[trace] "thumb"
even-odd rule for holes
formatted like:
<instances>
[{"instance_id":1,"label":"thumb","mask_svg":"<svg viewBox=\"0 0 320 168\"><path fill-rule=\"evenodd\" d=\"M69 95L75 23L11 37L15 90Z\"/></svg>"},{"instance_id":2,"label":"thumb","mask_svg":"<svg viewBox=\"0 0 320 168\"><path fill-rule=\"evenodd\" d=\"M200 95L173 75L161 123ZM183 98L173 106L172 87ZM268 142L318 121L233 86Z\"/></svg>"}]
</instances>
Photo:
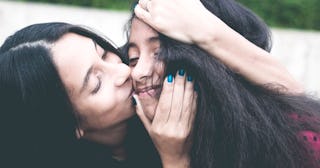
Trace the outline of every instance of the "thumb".
<instances>
[{"instance_id":1,"label":"thumb","mask_svg":"<svg viewBox=\"0 0 320 168\"><path fill-rule=\"evenodd\" d=\"M134 98L136 103L136 112L138 116L142 122L148 132L149 132L149 131L151 127L151 122L147 117L145 114L145 112L144 112L140 101L137 95L133 95Z\"/></svg>"},{"instance_id":2,"label":"thumb","mask_svg":"<svg viewBox=\"0 0 320 168\"><path fill-rule=\"evenodd\" d=\"M140 6L140 4L137 4L134 10L136 16L144 22L150 25L151 21L151 14L145 9Z\"/></svg>"}]
</instances>

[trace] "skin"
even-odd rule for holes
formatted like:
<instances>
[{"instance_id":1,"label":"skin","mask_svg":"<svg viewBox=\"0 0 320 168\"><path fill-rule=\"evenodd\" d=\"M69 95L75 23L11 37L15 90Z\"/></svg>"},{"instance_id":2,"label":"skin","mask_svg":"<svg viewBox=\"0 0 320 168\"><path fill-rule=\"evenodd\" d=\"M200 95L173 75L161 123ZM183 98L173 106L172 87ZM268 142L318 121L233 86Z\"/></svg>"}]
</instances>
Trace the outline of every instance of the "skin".
<instances>
[{"instance_id":1,"label":"skin","mask_svg":"<svg viewBox=\"0 0 320 168\"><path fill-rule=\"evenodd\" d=\"M139 5L136 5L135 10L135 15L156 30L172 38L188 43L192 43L196 44L203 49L220 60L228 66L245 77L252 82L261 85L269 84L271 83L278 84L284 87L283 91L297 94L301 93L305 90L302 85L294 79L285 67L269 53L258 47L249 41L232 29L217 17L207 10L199 0L139 0Z\"/></svg>"},{"instance_id":2,"label":"skin","mask_svg":"<svg viewBox=\"0 0 320 168\"><path fill-rule=\"evenodd\" d=\"M127 120L135 114L135 110L141 119L150 135L162 159L163 167L167 168L174 167L188 167L189 163L189 159L185 147L189 145L188 137L192 129L192 124L195 115L196 99L193 89L193 81L186 81L186 75L177 76L173 81L163 83L163 79L161 78L162 89L161 93L157 93L160 100L155 109L155 116L152 121L147 118L142 108L139 98L135 98L138 104L135 109L132 104L133 90L130 67L122 63L121 59L116 54L104 50L91 39L74 33L67 33L52 46L53 59L63 83L67 89L71 102L75 109L79 124L79 137L105 145L111 148L113 153L113 157L119 159L126 159L126 153L123 142L127 131ZM88 80L85 83L86 75Z\"/></svg>"},{"instance_id":3,"label":"skin","mask_svg":"<svg viewBox=\"0 0 320 168\"><path fill-rule=\"evenodd\" d=\"M159 36L157 32L149 26L137 18L133 18L131 33L129 40L129 48L128 52L129 60L129 65L132 70L131 76L133 80L133 85L136 93L135 97L139 100L137 112L144 124L160 154L164 166L165 165L168 167L189 167L189 157L188 153L190 145L190 141L189 138L192 133L192 125L196 109L196 102L197 94L193 90L193 81L186 81L186 72L180 75L177 73L173 81L174 85L167 81L168 77L165 78L165 82L162 83L164 76L164 64L156 59L160 46ZM173 102L170 104L162 105L157 103L162 101ZM173 109L178 109L179 113L172 113ZM165 139L169 139L165 145L163 145ZM162 153L166 153L166 155L161 154ZM191 113L187 111L193 111ZM161 93L161 88L163 88Z\"/></svg>"},{"instance_id":4,"label":"skin","mask_svg":"<svg viewBox=\"0 0 320 168\"><path fill-rule=\"evenodd\" d=\"M160 46L159 36L157 32L149 26L144 23L140 20L134 17L132 24L131 34L129 40L129 48L128 52L129 58L129 65L132 71L131 76L132 74L133 84L136 93L140 100L146 114L149 119L152 120L154 116L155 110L158 103L159 98L162 86L164 75L164 68L163 63L156 60L155 57L157 56Z\"/></svg>"},{"instance_id":5,"label":"skin","mask_svg":"<svg viewBox=\"0 0 320 168\"><path fill-rule=\"evenodd\" d=\"M111 52L106 52L98 45L89 38L72 33L68 33L55 43L52 49L53 55L53 59L63 82L68 91L68 94L79 118L79 126L83 137L108 146L116 148L122 145L127 128L126 120L134 115L134 109L132 105L132 81L130 77L130 68L124 64L118 56ZM92 70L89 76L87 86L83 88L85 77L91 66Z\"/></svg>"},{"instance_id":6,"label":"skin","mask_svg":"<svg viewBox=\"0 0 320 168\"><path fill-rule=\"evenodd\" d=\"M159 99L157 88L159 84L158 79L163 78L164 68L163 64L156 59L160 45L157 30L175 39L188 43L195 43L212 55L215 56L227 65L253 82L262 85L270 83L276 83L286 87L286 91L294 93L299 93L303 90L300 84L295 81L284 67L271 57L269 53L261 49L250 42L229 27L211 13L205 9L203 5L199 1L187 0L189 1L181 0L170 1L164 0L155 0L151 1L145 0L140 0L135 9L135 14L139 17L133 19L130 32L128 53L132 72L132 76L135 90L137 90L137 96L141 101L140 105L142 110L138 111L139 116L144 116L147 123L145 126L152 122L157 117L157 103ZM188 163L188 156L182 154L183 152L188 154L188 150L179 152L183 159L182 163ZM184 148L189 149L186 140L180 140L181 144L185 145ZM200 32L197 22L205 25L200 27L204 29ZM157 146L157 141L154 141L158 151L164 150ZM187 9L192 15L185 15ZM149 131L150 136L154 133ZM161 160L166 160L163 156ZM171 147L176 148L173 144Z\"/></svg>"}]
</instances>

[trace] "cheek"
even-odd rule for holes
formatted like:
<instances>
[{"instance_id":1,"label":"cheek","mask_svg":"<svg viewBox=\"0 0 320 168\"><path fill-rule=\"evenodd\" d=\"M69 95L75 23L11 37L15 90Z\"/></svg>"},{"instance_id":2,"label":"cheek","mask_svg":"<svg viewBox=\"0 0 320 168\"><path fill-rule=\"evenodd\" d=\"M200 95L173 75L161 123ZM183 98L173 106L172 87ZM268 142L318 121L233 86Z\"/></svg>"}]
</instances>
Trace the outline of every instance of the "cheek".
<instances>
[{"instance_id":1,"label":"cheek","mask_svg":"<svg viewBox=\"0 0 320 168\"><path fill-rule=\"evenodd\" d=\"M85 118L90 119L101 118L108 115L114 108L116 104L114 97L112 97L112 94L102 94L98 96L96 96L86 100L87 101L82 103L85 105L85 109L82 109L82 113L81 116Z\"/></svg>"},{"instance_id":2,"label":"cheek","mask_svg":"<svg viewBox=\"0 0 320 168\"><path fill-rule=\"evenodd\" d=\"M130 90L125 88L119 87L115 87L111 86L107 87L107 86L103 88L99 96L99 97L96 101L97 105L99 103L101 108L105 110L103 111L107 111L111 114L112 113L117 113L120 111L127 111L127 106L132 105L127 102L131 102L131 99L129 98Z\"/></svg>"},{"instance_id":3,"label":"cheek","mask_svg":"<svg viewBox=\"0 0 320 168\"><path fill-rule=\"evenodd\" d=\"M163 63L159 61L157 61L155 65L155 71L156 73L159 77L159 79L163 79L164 77L164 75L165 67Z\"/></svg>"},{"instance_id":4,"label":"cheek","mask_svg":"<svg viewBox=\"0 0 320 168\"><path fill-rule=\"evenodd\" d=\"M85 107L80 110L83 112L82 116L86 118L96 118L108 115L110 113L117 103L115 96L115 94L114 89L113 89L109 87L102 87L100 91L96 94L95 95L91 95L87 98L82 101L79 106Z\"/></svg>"},{"instance_id":5,"label":"cheek","mask_svg":"<svg viewBox=\"0 0 320 168\"><path fill-rule=\"evenodd\" d=\"M156 98L150 97L147 99L140 99L141 104L143 108L143 110L145 114L149 120L153 120L156 110L158 103L158 99Z\"/></svg>"},{"instance_id":6,"label":"cheek","mask_svg":"<svg viewBox=\"0 0 320 168\"><path fill-rule=\"evenodd\" d=\"M101 92L97 98L96 102L100 104L102 109L104 109L104 111L108 111L114 108L114 106L116 106L118 102L117 95L115 91L116 91L114 87L104 87Z\"/></svg>"}]
</instances>

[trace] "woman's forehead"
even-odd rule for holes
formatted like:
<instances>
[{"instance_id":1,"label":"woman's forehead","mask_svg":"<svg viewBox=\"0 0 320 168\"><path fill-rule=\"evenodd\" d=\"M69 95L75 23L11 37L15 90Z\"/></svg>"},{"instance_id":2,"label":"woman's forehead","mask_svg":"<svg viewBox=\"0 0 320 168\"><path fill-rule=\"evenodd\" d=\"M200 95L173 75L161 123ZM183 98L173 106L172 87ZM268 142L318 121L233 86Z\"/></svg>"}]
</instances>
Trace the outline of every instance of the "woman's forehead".
<instances>
[{"instance_id":1,"label":"woman's forehead","mask_svg":"<svg viewBox=\"0 0 320 168\"><path fill-rule=\"evenodd\" d=\"M84 75L86 71L93 63L94 58L97 53L96 48L92 40L92 39L73 33L69 33L65 35L59 40L58 40L52 48L53 60L63 81L69 80L73 79L74 83L80 82L80 77Z\"/></svg>"}]
</instances>

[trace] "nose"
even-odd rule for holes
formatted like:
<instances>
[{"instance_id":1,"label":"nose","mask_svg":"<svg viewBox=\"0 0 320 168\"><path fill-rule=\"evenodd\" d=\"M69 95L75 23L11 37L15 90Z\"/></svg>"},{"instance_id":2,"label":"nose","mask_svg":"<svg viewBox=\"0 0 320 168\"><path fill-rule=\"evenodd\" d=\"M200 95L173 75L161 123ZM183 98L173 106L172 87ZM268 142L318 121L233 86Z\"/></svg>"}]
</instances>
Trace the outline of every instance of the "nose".
<instances>
[{"instance_id":1,"label":"nose","mask_svg":"<svg viewBox=\"0 0 320 168\"><path fill-rule=\"evenodd\" d=\"M142 82L146 80L152 76L154 64L154 58L151 58L153 57L147 55L143 55L141 54L137 63L136 66L132 68L131 76L134 81Z\"/></svg>"},{"instance_id":2,"label":"nose","mask_svg":"<svg viewBox=\"0 0 320 168\"><path fill-rule=\"evenodd\" d=\"M119 56L111 52L108 52L105 60L98 59L101 64L102 69L103 67L104 74L108 77L106 77L108 81L113 82L114 86L118 87L128 83L127 81L131 80L131 68L122 62Z\"/></svg>"},{"instance_id":3,"label":"nose","mask_svg":"<svg viewBox=\"0 0 320 168\"><path fill-rule=\"evenodd\" d=\"M114 76L114 85L118 87L124 85L129 80L131 80L131 71L130 67L123 63L118 63L120 64L115 64L114 69L113 71L115 75Z\"/></svg>"}]
</instances>

